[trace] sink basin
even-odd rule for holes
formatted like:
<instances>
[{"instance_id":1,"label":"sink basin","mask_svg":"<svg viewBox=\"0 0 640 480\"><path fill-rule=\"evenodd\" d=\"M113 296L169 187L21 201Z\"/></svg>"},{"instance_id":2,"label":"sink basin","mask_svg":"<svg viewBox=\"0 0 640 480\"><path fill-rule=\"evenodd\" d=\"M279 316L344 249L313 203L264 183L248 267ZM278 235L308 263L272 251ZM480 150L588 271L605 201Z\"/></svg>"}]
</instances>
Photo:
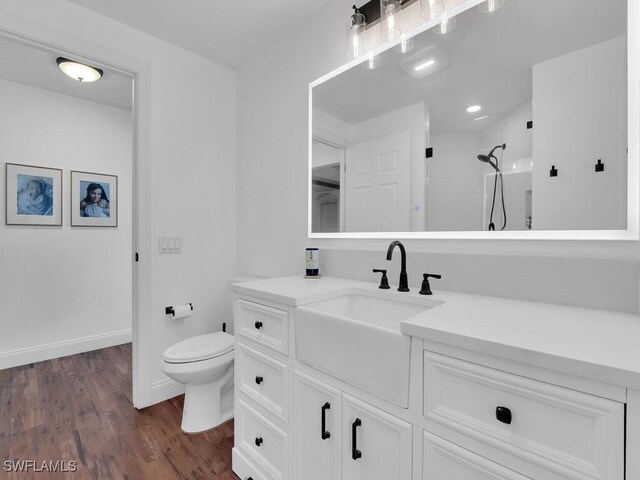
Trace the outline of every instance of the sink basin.
<instances>
[{"instance_id":1,"label":"sink basin","mask_svg":"<svg viewBox=\"0 0 640 480\"><path fill-rule=\"evenodd\" d=\"M408 408L409 378L410 337L402 334L399 322L429 310L440 303L431 299L417 297L395 292L374 292L363 290L343 294L333 298L312 303L296 308L294 319L295 324L296 356L299 361L404 408Z\"/></svg>"}]
</instances>

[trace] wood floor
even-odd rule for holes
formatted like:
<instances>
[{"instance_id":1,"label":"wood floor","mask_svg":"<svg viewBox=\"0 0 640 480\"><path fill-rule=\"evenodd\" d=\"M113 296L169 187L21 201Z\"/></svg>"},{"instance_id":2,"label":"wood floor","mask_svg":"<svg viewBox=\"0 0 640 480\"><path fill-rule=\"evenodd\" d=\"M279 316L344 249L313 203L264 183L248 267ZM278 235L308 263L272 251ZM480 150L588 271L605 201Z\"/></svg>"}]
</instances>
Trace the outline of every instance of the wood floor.
<instances>
[{"instance_id":1,"label":"wood floor","mask_svg":"<svg viewBox=\"0 0 640 480\"><path fill-rule=\"evenodd\" d=\"M216 429L197 435L184 435L180 429L183 395L140 411L132 408L131 391L131 344L105 349L0 371L0 479L33 480L66 479L144 480L199 479L238 480L231 470L231 451L233 444L233 422L228 422ZM75 473L35 472L33 467L27 472L8 472L7 462L32 459L41 471L43 462L62 461L57 465L50 463L43 469L70 469L70 460L78 463Z\"/></svg>"}]
</instances>

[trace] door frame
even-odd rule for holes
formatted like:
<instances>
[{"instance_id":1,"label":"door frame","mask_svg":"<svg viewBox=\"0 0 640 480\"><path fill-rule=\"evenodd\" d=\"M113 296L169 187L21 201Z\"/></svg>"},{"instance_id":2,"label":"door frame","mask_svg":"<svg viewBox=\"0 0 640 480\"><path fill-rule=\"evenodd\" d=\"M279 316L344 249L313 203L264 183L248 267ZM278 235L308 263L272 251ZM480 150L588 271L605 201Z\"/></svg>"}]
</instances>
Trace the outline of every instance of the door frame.
<instances>
[{"instance_id":1,"label":"door frame","mask_svg":"<svg viewBox=\"0 0 640 480\"><path fill-rule=\"evenodd\" d=\"M0 37L7 38L43 50L91 64L99 64L121 75L131 78L133 87L132 124L132 263L132 401L135 408L143 408L152 405L152 339L150 306L153 280L151 273L151 254L152 250L151 221L150 142L150 66L147 61L127 55L47 27L38 25L38 35L21 33L0 25Z\"/></svg>"}]
</instances>

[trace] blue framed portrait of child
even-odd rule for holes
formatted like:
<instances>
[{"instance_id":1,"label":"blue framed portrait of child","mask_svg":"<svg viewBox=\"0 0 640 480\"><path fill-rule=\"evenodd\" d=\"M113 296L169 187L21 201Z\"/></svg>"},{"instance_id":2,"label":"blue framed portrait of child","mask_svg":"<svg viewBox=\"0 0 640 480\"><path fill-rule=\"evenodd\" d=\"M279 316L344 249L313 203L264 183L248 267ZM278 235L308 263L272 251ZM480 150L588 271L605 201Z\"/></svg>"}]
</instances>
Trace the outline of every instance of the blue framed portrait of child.
<instances>
[{"instance_id":1,"label":"blue framed portrait of child","mask_svg":"<svg viewBox=\"0 0 640 480\"><path fill-rule=\"evenodd\" d=\"M71 226L78 226L117 227L117 176L112 175L75 171L71 171Z\"/></svg>"},{"instance_id":2,"label":"blue framed portrait of child","mask_svg":"<svg viewBox=\"0 0 640 480\"><path fill-rule=\"evenodd\" d=\"M61 202L62 196L62 170L58 169L29 165L6 163L6 225L15 225L62 226Z\"/></svg>"}]
</instances>

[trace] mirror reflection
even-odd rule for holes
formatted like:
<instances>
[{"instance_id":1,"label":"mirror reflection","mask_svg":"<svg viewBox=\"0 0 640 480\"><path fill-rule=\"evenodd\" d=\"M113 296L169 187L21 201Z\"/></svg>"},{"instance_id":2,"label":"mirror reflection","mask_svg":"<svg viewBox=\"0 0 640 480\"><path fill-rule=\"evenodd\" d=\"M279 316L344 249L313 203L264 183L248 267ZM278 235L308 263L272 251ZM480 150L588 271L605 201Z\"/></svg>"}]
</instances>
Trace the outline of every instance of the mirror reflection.
<instances>
[{"instance_id":1,"label":"mirror reflection","mask_svg":"<svg viewBox=\"0 0 640 480\"><path fill-rule=\"evenodd\" d=\"M337 232L385 232L515 230L626 230L627 176L627 0L507 0L500 9L488 15L476 6L456 16L456 29L443 35L428 29L414 37L414 49L402 55L392 48L378 55L375 62L364 62L312 88L312 231L316 233Z\"/></svg>"}]
</instances>

